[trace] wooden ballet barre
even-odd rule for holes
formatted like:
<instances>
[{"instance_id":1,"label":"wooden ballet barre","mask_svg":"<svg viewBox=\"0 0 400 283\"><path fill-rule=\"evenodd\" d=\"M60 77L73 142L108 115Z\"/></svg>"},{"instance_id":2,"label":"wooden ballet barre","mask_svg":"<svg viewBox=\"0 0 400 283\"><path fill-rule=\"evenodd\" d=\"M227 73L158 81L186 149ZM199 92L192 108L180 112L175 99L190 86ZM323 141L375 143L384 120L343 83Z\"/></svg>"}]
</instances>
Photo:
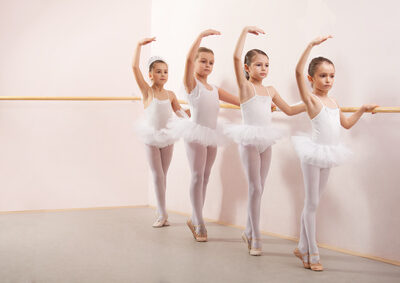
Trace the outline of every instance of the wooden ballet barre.
<instances>
[{"instance_id":1,"label":"wooden ballet barre","mask_svg":"<svg viewBox=\"0 0 400 283\"><path fill-rule=\"evenodd\" d=\"M368 111L366 112L383 113L400 113L400 107L377 107L372 111ZM341 111L344 112L355 112L359 110L361 108L359 107L341 107Z\"/></svg>"},{"instance_id":2,"label":"wooden ballet barre","mask_svg":"<svg viewBox=\"0 0 400 283\"><path fill-rule=\"evenodd\" d=\"M5 100L3 101L13 100L11 101L18 100L22 100L45 101L115 101L132 100L137 101L143 99L140 97L97 97L93 96L85 97L48 97L42 96L44 97L30 96L0 96L0 101ZM400 113L400 107L378 107L372 112L377 113ZM355 112L361 108L359 107L341 107L341 112ZM234 105L228 104L220 104L220 108L235 109L240 109L240 107ZM179 104L187 104L187 102L183 100L179 100ZM272 111L280 111L279 109L275 109Z\"/></svg>"}]
</instances>

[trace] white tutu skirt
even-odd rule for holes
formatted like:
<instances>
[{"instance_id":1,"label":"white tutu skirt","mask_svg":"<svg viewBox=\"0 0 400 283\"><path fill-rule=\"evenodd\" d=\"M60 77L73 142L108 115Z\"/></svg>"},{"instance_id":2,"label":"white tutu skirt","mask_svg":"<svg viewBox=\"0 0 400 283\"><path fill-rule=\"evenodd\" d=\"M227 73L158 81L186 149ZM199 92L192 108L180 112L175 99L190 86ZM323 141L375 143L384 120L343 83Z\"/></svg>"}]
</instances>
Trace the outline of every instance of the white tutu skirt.
<instances>
[{"instance_id":1,"label":"white tutu skirt","mask_svg":"<svg viewBox=\"0 0 400 283\"><path fill-rule=\"evenodd\" d=\"M333 145L319 144L312 141L310 137L306 136L292 136L292 140L294 147L301 162L322 168L329 168L337 166L347 161L352 154L352 153L347 147L342 144Z\"/></svg>"},{"instance_id":2,"label":"white tutu skirt","mask_svg":"<svg viewBox=\"0 0 400 283\"><path fill-rule=\"evenodd\" d=\"M177 139L182 138L187 142L195 142L201 144L205 146L219 146L227 144L228 140L223 133L223 127L218 124L216 130L196 123L188 119L184 119L176 119L167 125L173 134L171 135Z\"/></svg>"},{"instance_id":3,"label":"white tutu skirt","mask_svg":"<svg viewBox=\"0 0 400 283\"><path fill-rule=\"evenodd\" d=\"M275 127L269 126L262 127L260 126L247 125L241 124L242 125L234 124L226 125L224 133L225 133L227 137L234 141L235 143L245 145L254 145L260 147L266 148L274 144L276 140L277 140L283 137L283 132Z\"/></svg>"},{"instance_id":4,"label":"white tutu skirt","mask_svg":"<svg viewBox=\"0 0 400 283\"><path fill-rule=\"evenodd\" d=\"M155 146L159 148L162 148L175 143L178 139L173 134L172 129L169 128L169 124L173 123L174 119L170 119L167 125L167 128L165 128L158 130L153 127L147 123L146 119L141 119L136 123L134 128L135 132L142 142L148 145Z\"/></svg>"}]
</instances>

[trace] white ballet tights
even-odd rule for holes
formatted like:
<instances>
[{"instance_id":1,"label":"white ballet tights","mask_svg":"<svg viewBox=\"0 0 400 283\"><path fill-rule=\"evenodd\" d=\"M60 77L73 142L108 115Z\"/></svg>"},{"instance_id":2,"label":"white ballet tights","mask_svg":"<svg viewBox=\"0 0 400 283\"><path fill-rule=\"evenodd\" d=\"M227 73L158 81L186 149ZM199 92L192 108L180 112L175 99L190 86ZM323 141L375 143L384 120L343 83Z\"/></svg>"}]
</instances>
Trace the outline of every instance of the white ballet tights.
<instances>
[{"instance_id":1,"label":"white ballet tights","mask_svg":"<svg viewBox=\"0 0 400 283\"><path fill-rule=\"evenodd\" d=\"M202 211L204 205L206 194L206 190L212 166L215 160L217 152L217 147L213 146L205 146L201 144L193 142L185 142L186 151L189 162L191 173L190 196L191 201L192 205L192 223L195 225L200 225L204 228L204 221Z\"/></svg>"},{"instance_id":2,"label":"white ballet tights","mask_svg":"<svg viewBox=\"0 0 400 283\"><path fill-rule=\"evenodd\" d=\"M298 244L298 248L301 253L306 253L310 254L310 262L313 263L317 263L320 259L316 239L316 212L321 197L327 182L330 170L330 168L322 168L304 163L302 163L301 166L303 174L305 193L304 209L301 216L300 239ZM318 254L315 256L311 256L313 254Z\"/></svg>"},{"instance_id":3,"label":"white ballet tights","mask_svg":"<svg viewBox=\"0 0 400 283\"><path fill-rule=\"evenodd\" d=\"M248 215L245 233L251 239L251 246L254 248L261 248L260 233L259 226L261 198L263 193L265 181L270 167L272 151L270 146L260 153L258 147L254 145L239 145L239 151L244 169L248 180Z\"/></svg>"},{"instance_id":4,"label":"white ballet tights","mask_svg":"<svg viewBox=\"0 0 400 283\"><path fill-rule=\"evenodd\" d=\"M164 219L167 217L165 197L166 191L166 178L168 169L172 158L173 150L173 144L162 148L155 147L157 146L146 145L146 151L147 157L152 173L153 182L157 201L157 212L160 219Z\"/></svg>"}]
</instances>

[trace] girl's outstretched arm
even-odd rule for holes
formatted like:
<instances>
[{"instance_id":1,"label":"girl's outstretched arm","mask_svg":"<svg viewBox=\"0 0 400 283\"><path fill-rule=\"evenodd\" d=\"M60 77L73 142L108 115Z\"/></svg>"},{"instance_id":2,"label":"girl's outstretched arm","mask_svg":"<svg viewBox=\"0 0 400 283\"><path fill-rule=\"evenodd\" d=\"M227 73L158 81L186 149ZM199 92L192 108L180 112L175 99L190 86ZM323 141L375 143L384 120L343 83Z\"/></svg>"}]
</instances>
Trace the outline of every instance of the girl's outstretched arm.
<instances>
[{"instance_id":1,"label":"girl's outstretched arm","mask_svg":"<svg viewBox=\"0 0 400 283\"><path fill-rule=\"evenodd\" d=\"M186 58L186 63L184 73L184 85L187 93L189 93L193 90L196 85L196 82L194 76L194 64L196 55L202 39L204 37L212 35L220 35L220 32L215 30L209 29L204 31L196 38L196 39L193 43Z\"/></svg>"},{"instance_id":2,"label":"girl's outstretched arm","mask_svg":"<svg viewBox=\"0 0 400 283\"><path fill-rule=\"evenodd\" d=\"M183 109L180 104L174 92L170 91L169 92L170 96L172 97L171 104L172 108L176 115L183 118L190 117L190 110L183 110Z\"/></svg>"},{"instance_id":3,"label":"girl's outstretched arm","mask_svg":"<svg viewBox=\"0 0 400 283\"><path fill-rule=\"evenodd\" d=\"M223 89L219 88L218 87L218 91L219 99L225 102L238 106L240 105L240 102L238 97L230 93Z\"/></svg>"},{"instance_id":4,"label":"girl's outstretched arm","mask_svg":"<svg viewBox=\"0 0 400 283\"><path fill-rule=\"evenodd\" d=\"M151 43L153 41L155 41L155 37L151 37L153 38L145 38L138 42L134 55L132 63L132 67L135 78L138 85L141 91L143 98L144 102L148 97L148 90L150 87L145 80L139 67L140 61L141 46L144 45Z\"/></svg>"},{"instance_id":5,"label":"girl's outstretched arm","mask_svg":"<svg viewBox=\"0 0 400 283\"><path fill-rule=\"evenodd\" d=\"M354 113L351 116L347 117L340 111L340 122L343 128L348 129L349 129L355 125L359 120L364 113L368 111L372 111L372 114L374 114L373 109L380 106L374 104L364 104L366 105L362 105L359 110L358 110Z\"/></svg>"},{"instance_id":6,"label":"girl's outstretched arm","mask_svg":"<svg viewBox=\"0 0 400 283\"><path fill-rule=\"evenodd\" d=\"M243 29L243 30L239 38L235 49L233 58L234 60L234 67L237 83L240 89L247 85L247 80L244 74L244 65L242 62L242 58L243 48L244 46L247 33L251 33L257 35L261 34L265 34L265 32L261 29L257 27L253 26L248 26Z\"/></svg>"},{"instance_id":7,"label":"girl's outstretched arm","mask_svg":"<svg viewBox=\"0 0 400 283\"><path fill-rule=\"evenodd\" d=\"M324 37L319 37L310 42L301 56L296 68L295 75L296 73L296 79L300 94L301 98L305 104L310 116L315 116L319 111L319 109L314 109L317 107L313 107L317 102L311 95L306 83L304 72L306 62L313 47L320 44L325 41L329 38L333 37L329 35Z\"/></svg>"},{"instance_id":8,"label":"girl's outstretched arm","mask_svg":"<svg viewBox=\"0 0 400 283\"><path fill-rule=\"evenodd\" d=\"M272 88L272 100L278 108L288 116L292 116L306 111L306 107L304 103L292 106L287 104L284 100L279 94L274 87L270 87L271 90Z\"/></svg>"}]
</instances>

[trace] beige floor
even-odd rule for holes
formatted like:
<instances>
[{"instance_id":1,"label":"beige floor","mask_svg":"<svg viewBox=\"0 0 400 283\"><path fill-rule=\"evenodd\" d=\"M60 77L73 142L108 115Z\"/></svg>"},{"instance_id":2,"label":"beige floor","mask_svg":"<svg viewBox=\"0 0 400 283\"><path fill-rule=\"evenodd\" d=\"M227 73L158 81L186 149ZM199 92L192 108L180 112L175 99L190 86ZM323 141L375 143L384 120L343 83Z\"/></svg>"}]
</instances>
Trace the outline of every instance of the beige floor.
<instances>
[{"instance_id":1,"label":"beige floor","mask_svg":"<svg viewBox=\"0 0 400 283\"><path fill-rule=\"evenodd\" d=\"M300 262L291 253L295 246L295 242L266 236L263 241L264 254L260 257L249 256L244 243L240 241L241 230L212 223L208 225L209 243L196 243L184 223L186 217L179 215L170 215L172 226L160 229L151 228L151 224L154 219L154 210L150 208L119 208L115 209L9 214L0 215L0 282L123 282L186 282L341 282L400 282L400 267L375 261L322 249L320 251L326 271L318 273L303 269Z\"/></svg>"}]
</instances>

